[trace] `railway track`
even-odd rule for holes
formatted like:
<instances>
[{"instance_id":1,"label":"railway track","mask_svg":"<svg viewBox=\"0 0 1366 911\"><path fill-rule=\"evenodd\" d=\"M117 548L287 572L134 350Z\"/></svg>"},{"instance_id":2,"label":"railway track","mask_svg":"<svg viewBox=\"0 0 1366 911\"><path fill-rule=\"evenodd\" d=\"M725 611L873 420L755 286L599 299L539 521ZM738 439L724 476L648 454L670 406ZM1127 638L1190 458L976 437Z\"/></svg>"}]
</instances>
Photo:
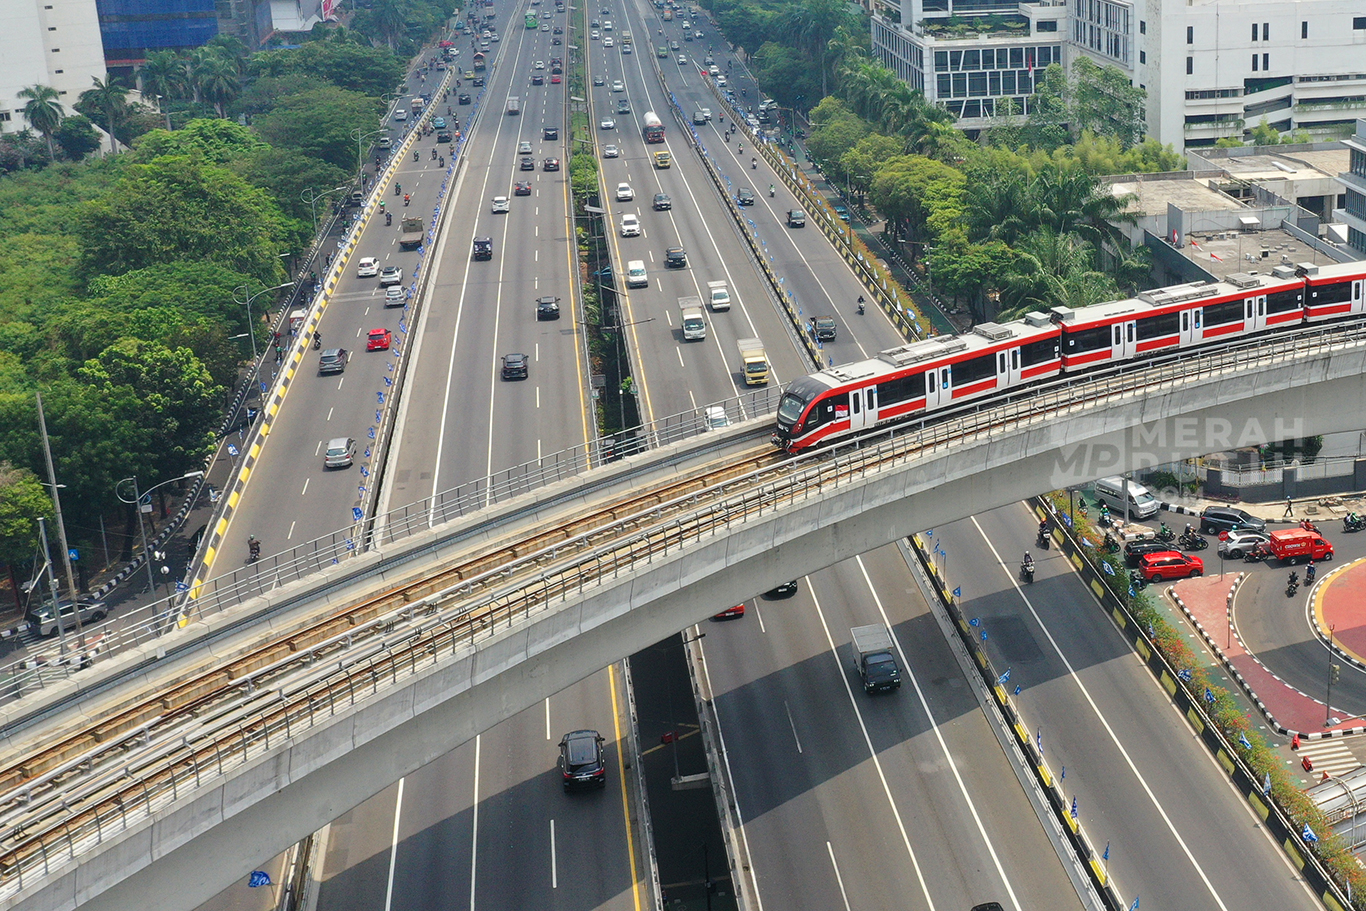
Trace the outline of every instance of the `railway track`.
<instances>
[{"instance_id":1,"label":"railway track","mask_svg":"<svg viewBox=\"0 0 1366 911\"><path fill-rule=\"evenodd\" d=\"M1032 395L965 411L934 423L880 432L795 459L779 455L757 439L736 455L652 488L635 490L524 536L513 536L426 575L310 621L287 635L259 643L222 666L190 676L162 692L135 699L76 732L48 740L0 767L0 902L30 882L80 860L81 851L127 829L306 730L537 613L651 560L664 558L733 524L818 497L829 490L954 446L1029 427L1103 403L1166 390L1199 375L1215 377L1258 365L1235 350L1189 361L1174 362L1034 390ZM1295 359L1297 351L1272 342L1263 353L1270 364Z\"/></svg>"}]
</instances>

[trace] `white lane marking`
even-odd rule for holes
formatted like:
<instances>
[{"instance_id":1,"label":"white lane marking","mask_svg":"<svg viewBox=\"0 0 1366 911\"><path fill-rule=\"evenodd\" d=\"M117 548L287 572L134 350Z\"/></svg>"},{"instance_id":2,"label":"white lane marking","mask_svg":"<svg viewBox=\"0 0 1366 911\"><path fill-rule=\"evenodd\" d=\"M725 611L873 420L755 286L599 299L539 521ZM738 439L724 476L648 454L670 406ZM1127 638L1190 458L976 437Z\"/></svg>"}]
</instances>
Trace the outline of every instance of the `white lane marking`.
<instances>
[{"instance_id":1,"label":"white lane marking","mask_svg":"<svg viewBox=\"0 0 1366 911\"><path fill-rule=\"evenodd\" d=\"M799 754L803 753L801 742L795 725L795 721L790 710L789 703L784 699L784 707L794 738L797 751Z\"/></svg>"},{"instance_id":2,"label":"white lane marking","mask_svg":"<svg viewBox=\"0 0 1366 911\"><path fill-rule=\"evenodd\" d=\"M1067 670L1067 675L1074 683L1107 733L1133 775L1162 819L1172 836L1188 859L1220 909L1228 911L1227 907L1160 802L1096 703L1047 626L1040 617L1012 571L1007 568L1006 573L1032 616ZM1000 555L974 516L972 522L1000 565L1006 567Z\"/></svg>"},{"instance_id":3,"label":"white lane marking","mask_svg":"<svg viewBox=\"0 0 1366 911\"><path fill-rule=\"evenodd\" d=\"M305 496L310 482L311 478L305 480L305 482L301 491L301 496Z\"/></svg>"},{"instance_id":4,"label":"white lane marking","mask_svg":"<svg viewBox=\"0 0 1366 911\"><path fill-rule=\"evenodd\" d=\"M761 633L766 634L766 628L760 607L760 603L757 597L754 602L754 610L761 629Z\"/></svg>"},{"instance_id":5,"label":"white lane marking","mask_svg":"<svg viewBox=\"0 0 1366 911\"><path fill-rule=\"evenodd\" d=\"M827 848L844 904L846 911L851 911L846 889L840 871L839 866L834 855L831 843L827 840Z\"/></svg>"},{"instance_id":6,"label":"white lane marking","mask_svg":"<svg viewBox=\"0 0 1366 911\"><path fill-rule=\"evenodd\" d=\"M540 407L540 391L538 385L535 390L535 406L538 410Z\"/></svg>"},{"instance_id":7,"label":"white lane marking","mask_svg":"<svg viewBox=\"0 0 1366 911\"><path fill-rule=\"evenodd\" d=\"M547 742L551 739L550 701L548 696L544 701L545 711L545 734Z\"/></svg>"},{"instance_id":8,"label":"white lane marking","mask_svg":"<svg viewBox=\"0 0 1366 911\"><path fill-rule=\"evenodd\" d=\"M324 442L320 439L315 450L314 456L317 457L320 453Z\"/></svg>"},{"instance_id":9,"label":"white lane marking","mask_svg":"<svg viewBox=\"0 0 1366 911\"><path fill-rule=\"evenodd\" d=\"M686 365L683 360L682 351L681 347L677 347L676 350L680 366L686 369Z\"/></svg>"},{"instance_id":10,"label":"white lane marking","mask_svg":"<svg viewBox=\"0 0 1366 911\"><path fill-rule=\"evenodd\" d=\"M1012 903L1017 911L1021 911L1020 903L1014 892L1009 878L1003 867L990 836L987 832L971 796L945 741L940 727L933 716L917 677L906 661L906 675L915 690L920 705L930 723L931 729L967 805ZM888 618L882 602L870 577L863 560L860 555L856 560L881 617L904 660L905 654Z\"/></svg>"},{"instance_id":11,"label":"white lane marking","mask_svg":"<svg viewBox=\"0 0 1366 911\"><path fill-rule=\"evenodd\" d=\"M555 821L552 817L550 821L550 850L551 872L551 879L552 889L558 889L556 848L555 833Z\"/></svg>"},{"instance_id":12,"label":"white lane marking","mask_svg":"<svg viewBox=\"0 0 1366 911\"><path fill-rule=\"evenodd\" d=\"M334 413L335 408L331 407L328 412L326 420L329 423Z\"/></svg>"},{"instance_id":13,"label":"white lane marking","mask_svg":"<svg viewBox=\"0 0 1366 911\"><path fill-rule=\"evenodd\" d=\"M391 853L389 864L384 907L384 911L392 911L392 900L395 877L397 847L398 843L405 779L399 779L394 814L391 845Z\"/></svg>"},{"instance_id":14,"label":"white lane marking","mask_svg":"<svg viewBox=\"0 0 1366 911\"><path fill-rule=\"evenodd\" d=\"M935 911L935 905L912 845L904 822L894 799L878 754L872 743L866 724L850 685L818 598L813 587L811 593L814 605L826 636L830 654L834 658L837 672L857 720L870 756L914 871L929 911Z\"/></svg>"},{"instance_id":15,"label":"white lane marking","mask_svg":"<svg viewBox=\"0 0 1366 911\"><path fill-rule=\"evenodd\" d=\"M287 535L287 540L291 540L293 532L297 523L297 520L292 521Z\"/></svg>"},{"instance_id":16,"label":"white lane marking","mask_svg":"<svg viewBox=\"0 0 1366 911\"><path fill-rule=\"evenodd\" d=\"M475 911L475 899L477 864L477 853L479 802L479 786L481 743L481 735L476 735L473 783L471 836L471 859L469 911Z\"/></svg>"}]
</instances>

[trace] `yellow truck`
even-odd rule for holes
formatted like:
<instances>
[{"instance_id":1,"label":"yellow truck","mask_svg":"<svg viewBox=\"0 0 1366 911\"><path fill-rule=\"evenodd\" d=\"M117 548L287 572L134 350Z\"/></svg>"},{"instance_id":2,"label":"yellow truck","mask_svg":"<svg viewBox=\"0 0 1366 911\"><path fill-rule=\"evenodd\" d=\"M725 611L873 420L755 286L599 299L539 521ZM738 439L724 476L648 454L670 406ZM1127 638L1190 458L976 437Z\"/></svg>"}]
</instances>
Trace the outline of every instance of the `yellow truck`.
<instances>
[{"instance_id":1,"label":"yellow truck","mask_svg":"<svg viewBox=\"0 0 1366 911\"><path fill-rule=\"evenodd\" d=\"M667 169L671 167L671 154L666 150L662 150L654 153L654 166L658 169Z\"/></svg>"},{"instance_id":2,"label":"yellow truck","mask_svg":"<svg viewBox=\"0 0 1366 911\"><path fill-rule=\"evenodd\" d=\"M737 345L741 357L744 377L746 385L763 385L768 382L769 374L769 365L763 344L759 338L744 338L737 341Z\"/></svg>"}]
</instances>

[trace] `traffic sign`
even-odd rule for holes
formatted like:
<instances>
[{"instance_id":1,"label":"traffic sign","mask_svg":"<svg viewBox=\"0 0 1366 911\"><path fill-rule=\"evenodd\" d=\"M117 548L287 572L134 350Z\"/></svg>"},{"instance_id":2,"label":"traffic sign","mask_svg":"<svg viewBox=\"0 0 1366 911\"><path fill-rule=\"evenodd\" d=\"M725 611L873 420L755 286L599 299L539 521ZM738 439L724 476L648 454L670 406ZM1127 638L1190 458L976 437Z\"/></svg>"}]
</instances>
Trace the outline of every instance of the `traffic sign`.
<instances>
[{"instance_id":1,"label":"traffic sign","mask_svg":"<svg viewBox=\"0 0 1366 911\"><path fill-rule=\"evenodd\" d=\"M74 562L79 561L80 557L78 549L74 548L70 548L68 551L68 556L70 560Z\"/></svg>"}]
</instances>

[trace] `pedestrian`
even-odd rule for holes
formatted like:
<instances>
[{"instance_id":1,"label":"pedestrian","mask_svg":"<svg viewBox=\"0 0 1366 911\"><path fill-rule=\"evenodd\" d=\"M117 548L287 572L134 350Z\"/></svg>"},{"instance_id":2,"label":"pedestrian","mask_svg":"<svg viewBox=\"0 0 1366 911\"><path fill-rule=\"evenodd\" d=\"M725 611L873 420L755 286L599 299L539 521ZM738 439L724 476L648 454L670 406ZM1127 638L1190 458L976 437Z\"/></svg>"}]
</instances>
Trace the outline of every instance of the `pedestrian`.
<instances>
[{"instance_id":1,"label":"pedestrian","mask_svg":"<svg viewBox=\"0 0 1366 911\"><path fill-rule=\"evenodd\" d=\"M1289 517L1293 517L1293 499L1287 496L1285 510L1283 514L1283 518Z\"/></svg>"}]
</instances>

